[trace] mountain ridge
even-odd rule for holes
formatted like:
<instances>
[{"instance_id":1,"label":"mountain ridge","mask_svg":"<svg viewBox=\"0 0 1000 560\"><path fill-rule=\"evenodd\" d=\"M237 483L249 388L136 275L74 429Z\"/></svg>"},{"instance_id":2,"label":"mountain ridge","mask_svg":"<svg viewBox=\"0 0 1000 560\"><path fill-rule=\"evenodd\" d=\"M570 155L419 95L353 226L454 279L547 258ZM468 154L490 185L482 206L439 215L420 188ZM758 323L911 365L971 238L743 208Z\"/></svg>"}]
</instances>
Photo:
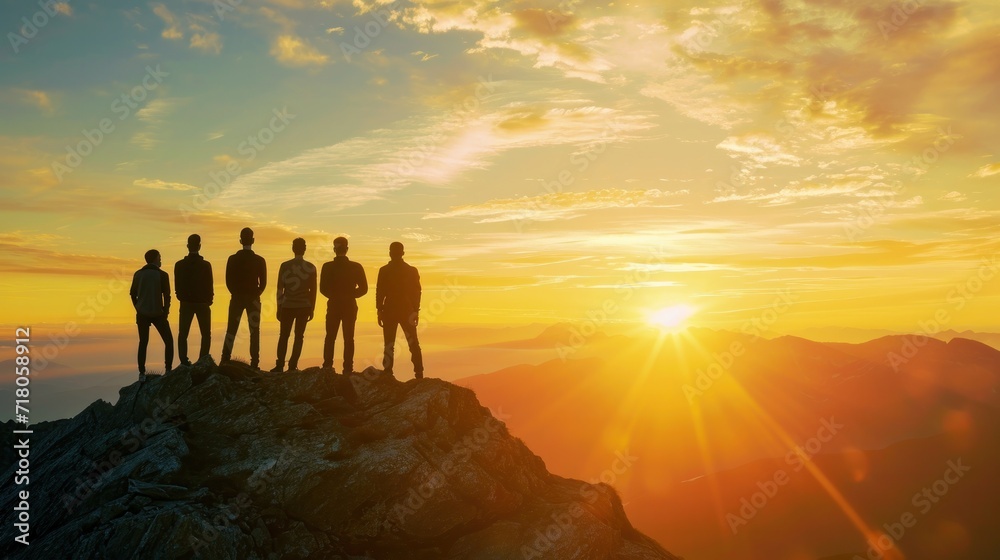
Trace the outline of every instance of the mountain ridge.
<instances>
[{"instance_id":1,"label":"mountain ridge","mask_svg":"<svg viewBox=\"0 0 1000 560\"><path fill-rule=\"evenodd\" d=\"M603 484L589 484L556 476L466 389L435 379L400 382L373 368L350 377L322 372L317 368L289 374L264 374L237 362L218 367L208 359L121 389L116 405L97 400L74 418L47 423L31 444L31 547L24 549L8 540L0 552L13 558L126 558L143 551L157 558L512 558L539 557L644 560L677 558L631 526L615 490ZM16 503L15 485L0 493L0 504L11 511ZM5 456L6 477L17 467Z\"/></svg>"}]
</instances>

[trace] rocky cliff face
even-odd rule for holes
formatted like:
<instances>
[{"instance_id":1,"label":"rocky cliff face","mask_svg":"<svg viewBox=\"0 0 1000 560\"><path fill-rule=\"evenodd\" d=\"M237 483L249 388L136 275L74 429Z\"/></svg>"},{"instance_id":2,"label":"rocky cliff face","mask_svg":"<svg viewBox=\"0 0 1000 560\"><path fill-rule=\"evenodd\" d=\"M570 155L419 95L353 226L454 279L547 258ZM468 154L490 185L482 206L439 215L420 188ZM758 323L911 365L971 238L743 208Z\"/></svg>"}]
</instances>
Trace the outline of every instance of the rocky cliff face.
<instances>
[{"instance_id":1,"label":"rocky cliff face","mask_svg":"<svg viewBox=\"0 0 1000 560\"><path fill-rule=\"evenodd\" d=\"M410 559L671 559L676 558L632 527L611 488L555 476L479 402L471 391L434 379L402 383L372 368L352 378L313 370L286 374L260 373L238 363L218 367L208 360L123 388L116 406L98 400L75 418L42 425L32 440L30 486L31 527L28 548L4 538L0 555L13 558ZM14 511L17 486L6 484L0 499L2 511ZM4 480L11 480L17 467L6 453Z\"/></svg>"}]
</instances>

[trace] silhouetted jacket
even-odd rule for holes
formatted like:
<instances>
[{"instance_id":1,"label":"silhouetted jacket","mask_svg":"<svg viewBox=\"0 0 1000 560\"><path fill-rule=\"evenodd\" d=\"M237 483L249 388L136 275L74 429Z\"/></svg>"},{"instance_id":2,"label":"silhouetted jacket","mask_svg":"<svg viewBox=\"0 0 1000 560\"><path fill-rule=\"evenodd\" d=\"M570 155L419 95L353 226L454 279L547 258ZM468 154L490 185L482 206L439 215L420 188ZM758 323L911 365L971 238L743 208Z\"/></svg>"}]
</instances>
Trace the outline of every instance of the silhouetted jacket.
<instances>
[{"instance_id":1,"label":"silhouetted jacket","mask_svg":"<svg viewBox=\"0 0 1000 560\"><path fill-rule=\"evenodd\" d=\"M417 269L401 260L392 260L386 265L380 268L377 280L376 291L376 304L379 315L387 319L402 320L408 320L410 316L420 308L421 290L419 275Z\"/></svg>"},{"instance_id":2,"label":"silhouetted jacket","mask_svg":"<svg viewBox=\"0 0 1000 560\"><path fill-rule=\"evenodd\" d=\"M259 297L266 287L266 264L264 259L249 249L242 249L229 257L226 270L226 285L233 297L244 299L255 299Z\"/></svg>"},{"instance_id":3,"label":"silhouetted jacket","mask_svg":"<svg viewBox=\"0 0 1000 560\"><path fill-rule=\"evenodd\" d=\"M277 291L277 304L279 308L307 308L313 311L315 307L317 284L317 271L314 265L300 257L297 257L281 264L279 268L278 278L276 287Z\"/></svg>"},{"instance_id":4,"label":"silhouetted jacket","mask_svg":"<svg viewBox=\"0 0 1000 560\"><path fill-rule=\"evenodd\" d=\"M148 264L134 273L133 279L130 289L130 294L133 305L137 313L148 318L155 318L168 315L171 300L169 278L167 272L160 270L155 264Z\"/></svg>"},{"instance_id":5,"label":"silhouetted jacket","mask_svg":"<svg viewBox=\"0 0 1000 560\"><path fill-rule=\"evenodd\" d=\"M189 254L175 264L174 272L176 297L179 301L188 303L213 304L214 295L213 274L211 264L200 255Z\"/></svg>"},{"instance_id":6,"label":"silhouetted jacket","mask_svg":"<svg viewBox=\"0 0 1000 560\"><path fill-rule=\"evenodd\" d=\"M368 285L365 273L361 264L350 260L345 256L336 256L334 260L324 264L320 276L320 292L329 299L328 306L337 307L357 308L356 298L364 296L368 291Z\"/></svg>"}]
</instances>

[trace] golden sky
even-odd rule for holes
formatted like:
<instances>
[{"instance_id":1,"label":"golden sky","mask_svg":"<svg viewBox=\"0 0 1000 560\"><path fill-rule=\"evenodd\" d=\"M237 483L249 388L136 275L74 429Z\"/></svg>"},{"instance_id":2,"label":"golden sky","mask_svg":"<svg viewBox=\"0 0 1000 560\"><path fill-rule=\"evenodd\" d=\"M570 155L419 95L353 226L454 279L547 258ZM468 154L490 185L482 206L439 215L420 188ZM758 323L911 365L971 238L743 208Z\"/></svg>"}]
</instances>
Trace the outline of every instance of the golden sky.
<instances>
[{"instance_id":1,"label":"golden sky","mask_svg":"<svg viewBox=\"0 0 1000 560\"><path fill-rule=\"evenodd\" d=\"M297 235L308 239L307 258L318 263L331 258L332 237L345 234L372 281L394 239L406 243L408 260L420 269L436 320L458 323L613 322L642 320L654 310L684 304L695 311L689 323L735 329L762 317L783 333L821 326L915 330L935 316L945 328L993 330L1000 288L996 273L1000 167L1000 5L989 1L602 2L291 0L193 1L137 4L127 9L82 3L59 4L51 16L24 2L0 8L9 29L0 52L0 287L0 323L132 322L125 283L148 248L160 248L167 271L184 253L186 235L199 232L218 279L244 225L254 227L273 276Z\"/></svg>"}]
</instances>

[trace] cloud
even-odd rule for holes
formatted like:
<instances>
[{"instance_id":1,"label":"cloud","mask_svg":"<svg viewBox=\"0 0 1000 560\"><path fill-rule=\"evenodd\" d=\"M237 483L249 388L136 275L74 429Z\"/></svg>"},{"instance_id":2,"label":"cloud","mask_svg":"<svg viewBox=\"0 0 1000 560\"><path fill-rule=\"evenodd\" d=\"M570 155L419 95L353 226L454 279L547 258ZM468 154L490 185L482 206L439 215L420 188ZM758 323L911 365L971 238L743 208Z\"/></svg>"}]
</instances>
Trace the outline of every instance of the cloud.
<instances>
[{"instance_id":1,"label":"cloud","mask_svg":"<svg viewBox=\"0 0 1000 560\"><path fill-rule=\"evenodd\" d=\"M765 168L771 165L778 165L799 166L802 159L779 144L772 136L763 134L748 134L740 136L732 136L728 137L718 144L718 148L728 152L734 157L743 161L746 166L752 168Z\"/></svg>"},{"instance_id":2,"label":"cloud","mask_svg":"<svg viewBox=\"0 0 1000 560\"><path fill-rule=\"evenodd\" d=\"M164 22L165 26L161 34L161 37L172 40L178 40L183 39L184 35L181 25L177 17L163 4L153 4L153 12Z\"/></svg>"},{"instance_id":3,"label":"cloud","mask_svg":"<svg viewBox=\"0 0 1000 560\"><path fill-rule=\"evenodd\" d=\"M198 190L198 187L182 183L172 182L168 182L157 179L140 178L133 181L133 185L145 188L160 190L189 191Z\"/></svg>"},{"instance_id":4,"label":"cloud","mask_svg":"<svg viewBox=\"0 0 1000 560\"><path fill-rule=\"evenodd\" d=\"M574 14L560 11L523 7L522 2L506 1L473 0L469 2L439 2L432 0L417 0L396 11L392 21L401 28L414 29L421 33L446 33L452 31L469 31L479 37L476 46L468 52L499 51L512 51L532 60L536 67L557 68L567 75L597 82L605 81L604 72L611 69L598 50L588 46L595 35L608 36L614 33L612 22L606 19L581 20ZM355 0L362 13L373 10L386 9L379 0Z\"/></svg>"},{"instance_id":5,"label":"cloud","mask_svg":"<svg viewBox=\"0 0 1000 560\"><path fill-rule=\"evenodd\" d=\"M147 150L154 148L161 141L158 135L161 127L166 121L167 117L182 100L175 98L158 98L152 100L136 112L136 117L145 125L143 129L135 133L130 140L132 144Z\"/></svg>"},{"instance_id":6,"label":"cloud","mask_svg":"<svg viewBox=\"0 0 1000 560\"><path fill-rule=\"evenodd\" d=\"M1000 174L1000 162L996 163L992 163L984 165L979 168L973 173L968 177L979 178L984 178Z\"/></svg>"},{"instance_id":7,"label":"cloud","mask_svg":"<svg viewBox=\"0 0 1000 560\"><path fill-rule=\"evenodd\" d=\"M219 54L222 49L222 38L218 33L210 32L192 33L189 45L192 48L208 53Z\"/></svg>"},{"instance_id":8,"label":"cloud","mask_svg":"<svg viewBox=\"0 0 1000 560\"><path fill-rule=\"evenodd\" d=\"M327 64L330 60L328 56L321 53L297 35L284 34L278 36L273 40L270 54L277 60L285 65L298 67L311 65L320 66Z\"/></svg>"},{"instance_id":9,"label":"cloud","mask_svg":"<svg viewBox=\"0 0 1000 560\"><path fill-rule=\"evenodd\" d=\"M46 247L52 237L45 234L38 234L18 231L0 234L0 272L7 274L36 274L70 276L111 277L117 269L135 269L135 261L109 256L65 252Z\"/></svg>"},{"instance_id":10,"label":"cloud","mask_svg":"<svg viewBox=\"0 0 1000 560\"><path fill-rule=\"evenodd\" d=\"M513 199L498 199L479 204L456 207L446 212L427 214L424 219L455 218L472 218L477 219L476 223L485 223L522 220L543 221L565 220L581 216L588 211L622 208L651 207L662 208L676 206L667 202L675 196L689 194L687 190L675 191L662 191L658 189L640 190L629 190L613 188L579 192L560 192Z\"/></svg>"},{"instance_id":11,"label":"cloud","mask_svg":"<svg viewBox=\"0 0 1000 560\"><path fill-rule=\"evenodd\" d=\"M629 114L617 109L592 105L590 101L556 90L539 91L531 85L512 82L501 87L508 88L530 87L532 96L549 100L530 104L500 105L500 97L482 98L479 112L461 110L420 114L382 129L325 147L311 149L284 161L270 163L253 172L242 175L218 198L219 202L253 210L264 209L323 208L330 213L381 199L414 183L447 186L467 171L487 169L500 154L515 149L567 144L580 152L598 145L628 142L654 126L647 114Z\"/></svg>"},{"instance_id":12,"label":"cloud","mask_svg":"<svg viewBox=\"0 0 1000 560\"><path fill-rule=\"evenodd\" d=\"M258 13L269 26L277 27L278 31L272 36L270 53L277 61L285 65L295 67L322 66L332 62L329 56L321 52L297 32L297 22L280 12L265 6L258 9ZM325 34L337 33L338 28L328 28ZM341 34L343 29L339 28Z\"/></svg>"},{"instance_id":13,"label":"cloud","mask_svg":"<svg viewBox=\"0 0 1000 560\"><path fill-rule=\"evenodd\" d=\"M964 201L968 198L966 195L957 191L951 191L940 197L939 200L944 200L954 202L959 202Z\"/></svg>"},{"instance_id":14,"label":"cloud","mask_svg":"<svg viewBox=\"0 0 1000 560\"><path fill-rule=\"evenodd\" d=\"M53 100L49 93L42 90L22 89L14 89L10 92L17 100L18 102L36 107L41 110L44 115L51 115L54 113L54 105Z\"/></svg>"}]
</instances>

